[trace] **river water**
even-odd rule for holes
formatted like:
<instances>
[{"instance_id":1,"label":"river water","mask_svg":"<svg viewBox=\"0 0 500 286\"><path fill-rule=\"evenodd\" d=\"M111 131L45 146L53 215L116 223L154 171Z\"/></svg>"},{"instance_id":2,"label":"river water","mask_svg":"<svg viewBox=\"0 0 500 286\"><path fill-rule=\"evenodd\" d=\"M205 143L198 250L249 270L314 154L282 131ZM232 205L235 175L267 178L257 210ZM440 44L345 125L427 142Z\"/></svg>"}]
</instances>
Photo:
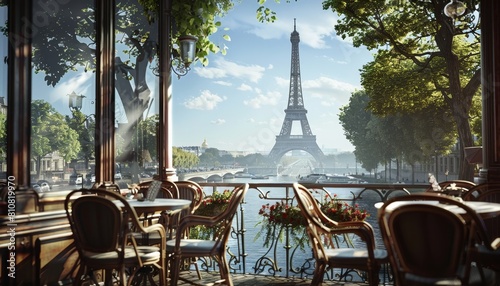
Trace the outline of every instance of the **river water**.
<instances>
[{"instance_id":1,"label":"river water","mask_svg":"<svg viewBox=\"0 0 500 286\"><path fill-rule=\"evenodd\" d=\"M244 210L245 236L245 252L247 253L245 271L253 274L255 265L263 256L274 258L272 249L268 254L269 249L263 246L263 238L255 239L256 234L259 232L261 226L257 224L263 219L258 213L263 204L273 204L278 200L264 200L259 197L259 192L254 189L250 189L245 198L246 203L243 206ZM371 224L374 229L376 240L378 247L384 248L380 234L377 219L377 210L373 205L381 200L375 193L365 192L362 199L356 202L361 209L366 209L370 215L366 221ZM244 178L226 179L223 183L292 183L297 181L297 178L286 176L277 176L262 180L258 179ZM292 267L301 267L312 254L308 244L304 250L298 249L292 260ZM338 188L333 188L329 190L331 194L335 194L341 199L353 199L352 193L356 194L362 189ZM280 242L276 249L277 255L275 260L278 264L278 267L285 271L286 265L286 257L284 244ZM284 188L267 188L263 187L262 192L270 191L268 197L273 198L283 198L285 195ZM229 247L239 247L234 240L229 243ZM353 244L358 245L362 243L355 239ZM280 272L276 274L284 277L285 273ZM272 273L267 273L267 269L261 274L274 274ZM293 191L290 190L290 196L293 196Z\"/></svg>"}]
</instances>

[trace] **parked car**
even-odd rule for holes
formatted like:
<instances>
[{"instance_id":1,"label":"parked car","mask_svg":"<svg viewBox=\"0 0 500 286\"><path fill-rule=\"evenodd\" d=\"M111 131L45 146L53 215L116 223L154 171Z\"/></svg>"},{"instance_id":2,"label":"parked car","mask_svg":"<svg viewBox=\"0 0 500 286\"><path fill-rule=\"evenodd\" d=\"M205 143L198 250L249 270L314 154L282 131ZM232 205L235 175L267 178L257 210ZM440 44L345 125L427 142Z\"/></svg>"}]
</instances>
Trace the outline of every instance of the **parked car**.
<instances>
[{"instance_id":1,"label":"parked car","mask_svg":"<svg viewBox=\"0 0 500 286\"><path fill-rule=\"evenodd\" d=\"M38 180L36 184L40 185L44 190L49 191L52 189L53 181L51 180L47 180L41 179L43 180Z\"/></svg>"},{"instance_id":2,"label":"parked car","mask_svg":"<svg viewBox=\"0 0 500 286\"><path fill-rule=\"evenodd\" d=\"M45 182L41 182L40 184L36 183L32 184L32 187L36 192L41 193L45 192L49 192L51 188L50 188L49 184Z\"/></svg>"},{"instance_id":3,"label":"parked car","mask_svg":"<svg viewBox=\"0 0 500 286\"><path fill-rule=\"evenodd\" d=\"M93 173L88 173L86 176L86 182L87 184L91 184L95 183L96 179L95 174Z\"/></svg>"},{"instance_id":4,"label":"parked car","mask_svg":"<svg viewBox=\"0 0 500 286\"><path fill-rule=\"evenodd\" d=\"M120 172L116 172L114 178L116 180L121 180L122 178L122 174Z\"/></svg>"},{"instance_id":5,"label":"parked car","mask_svg":"<svg viewBox=\"0 0 500 286\"><path fill-rule=\"evenodd\" d=\"M79 174L74 174L70 175L69 184L70 185L79 185L83 184L83 174L77 173Z\"/></svg>"}]
</instances>

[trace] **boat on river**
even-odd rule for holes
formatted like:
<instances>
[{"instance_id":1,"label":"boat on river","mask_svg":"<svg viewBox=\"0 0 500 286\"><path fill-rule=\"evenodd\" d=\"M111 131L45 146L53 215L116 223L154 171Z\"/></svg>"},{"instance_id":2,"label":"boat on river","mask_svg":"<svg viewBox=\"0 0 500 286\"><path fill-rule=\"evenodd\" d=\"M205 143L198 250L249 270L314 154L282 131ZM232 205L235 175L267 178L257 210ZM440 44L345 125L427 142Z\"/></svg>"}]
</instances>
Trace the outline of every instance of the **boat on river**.
<instances>
[{"instance_id":1,"label":"boat on river","mask_svg":"<svg viewBox=\"0 0 500 286\"><path fill-rule=\"evenodd\" d=\"M240 171L241 172L236 172L234 175L235 178L253 178L254 176L254 175L249 173Z\"/></svg>"},{"instance_id":2,"label":"boat on river","mask_svg":"<svg viewBox=\"0 0 500 286\"><path fill-rule=\"evenodd\" d=\"M298 183L310 183L327 184L331 183L342 184L350 184L363 183L362 181L352 176L345 175L327 174L318 173L314 173L308 175L304 177L299 177Z\"/></svg>"}]
</instances>

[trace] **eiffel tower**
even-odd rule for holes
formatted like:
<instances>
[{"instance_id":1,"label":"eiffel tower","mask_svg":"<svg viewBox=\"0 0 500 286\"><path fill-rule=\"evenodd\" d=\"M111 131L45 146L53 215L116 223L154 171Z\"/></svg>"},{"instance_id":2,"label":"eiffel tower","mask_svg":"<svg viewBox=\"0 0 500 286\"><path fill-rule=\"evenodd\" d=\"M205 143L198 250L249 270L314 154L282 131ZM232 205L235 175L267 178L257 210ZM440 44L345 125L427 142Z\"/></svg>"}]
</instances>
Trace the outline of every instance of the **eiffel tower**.
<instances>
[{"instance_id":1,"label":"eiffel tower","mask_svg":"<svg viewBox=\"0 0 500 286\"><path fill-rule=\"evenodd\" d=\"M296 30L296 23L294 18L294 30L291 34L290 40L292 44L291 71L290 79L289 96L287 109L285 109L285 117L280 134L276 138L276 142L268 156L272 160L277 163L282 156L288 152L294 150L302 150L307 152L313 156L318 163L323 164L325 155L316 143L316 136L312 132L306 116L307 112L305 108L302 93L300 70L299 45L300 39L299 34ZM300 121L302 131L302 135L291 135L292 127L294 121Z\"/></svg>"}]
</instances>

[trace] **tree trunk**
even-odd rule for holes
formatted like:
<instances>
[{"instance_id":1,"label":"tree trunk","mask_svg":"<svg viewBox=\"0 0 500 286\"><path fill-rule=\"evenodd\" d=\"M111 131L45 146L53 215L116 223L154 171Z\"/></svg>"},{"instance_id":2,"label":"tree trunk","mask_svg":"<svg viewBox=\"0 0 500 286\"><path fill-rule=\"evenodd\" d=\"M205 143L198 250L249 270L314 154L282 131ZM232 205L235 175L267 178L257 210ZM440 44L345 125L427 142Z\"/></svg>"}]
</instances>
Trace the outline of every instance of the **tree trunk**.
<instances>
[{"instance_id":1,"label":"tree trunk","mask_svg":"<svg viewBox=\"0 0 500 286\"><path fill-rule=\"evenodd\" d=\"M36 159L36 172L37 176L36 180L39 180L40 179L41 167L41 158L42 158L41 156L37 156ZM32 181L31 183L33 183Z\"/></svg>"},{"instance_id":2,"label":"tree trunk","mask_svg":"<svg viewBox=\"0 0 500 286\"><path fill-rule=\"evenodd\" d=\"M474 177L474 166L468 163L465 159L464 151L464 147L473 146L474 144L470 124L467 116L463 116L461 112L455 112L455 119L457 126L458 133L459 139L459 155L460 161L459 159L460 164L459 173L458 179L464 180L473 181Z\"/></svg>"},{"instance_id":3,"label":"tree trunk","mask_svg":"<svg viewBox=\"0 0 500 286\"><path fill-rule=\"evenodd\" d=\"M437 44L441 51L446 63L449 81L449 90L443 93L443 98L450 108L456 124L459 140L460 164L459 179L473 181L474 167L465 161L463 149L466 146L473 146L473 141L469 118L470 109L472 105L472 99L474 94L477 89L474 89L478 82L472 82L471 87L467 92L461 84L460 71L460 63L457 55L453 54L453 38L455 35L454 27L443 23L435 39ZM476 80L475 76L470 80Z\"/></svg>"}]
</instances>

